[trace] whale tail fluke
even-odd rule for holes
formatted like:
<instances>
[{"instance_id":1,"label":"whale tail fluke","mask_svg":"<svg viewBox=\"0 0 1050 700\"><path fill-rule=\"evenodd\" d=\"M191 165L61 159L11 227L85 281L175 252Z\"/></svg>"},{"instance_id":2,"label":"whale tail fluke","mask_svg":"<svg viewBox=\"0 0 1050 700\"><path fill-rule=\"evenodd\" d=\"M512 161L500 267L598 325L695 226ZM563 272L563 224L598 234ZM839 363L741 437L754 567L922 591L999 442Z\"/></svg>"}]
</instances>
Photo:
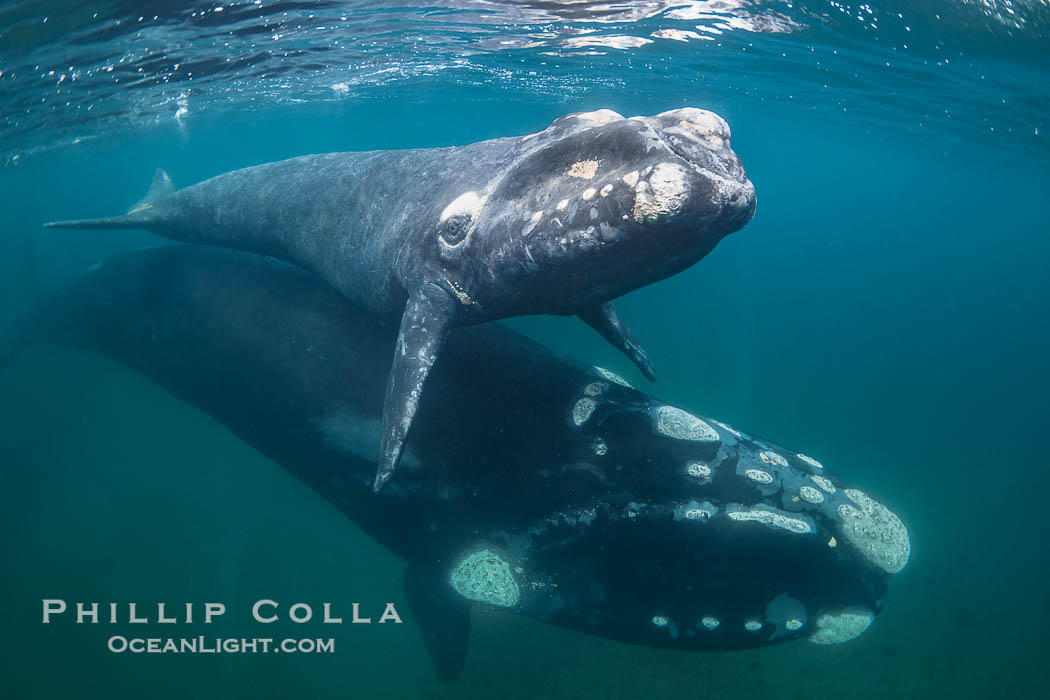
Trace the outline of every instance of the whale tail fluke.
<instances>
[{"instance_id":1,"label":"whale tail fluke","mask_svg":"<svg viewBox=\"0 0 1050 700\"><path fill-rule=\"evenodd\" d=\"M91 229L95 230L150 228L150 224L156 220L155 214L152 210L155 203L172 195L175 191L175 186L169 175L162 169L158 168L146 196L138 202L124 215L113 217L89 219L64 220L49 222L43 225L48 228Z\"/></svg>"}]
</instances>

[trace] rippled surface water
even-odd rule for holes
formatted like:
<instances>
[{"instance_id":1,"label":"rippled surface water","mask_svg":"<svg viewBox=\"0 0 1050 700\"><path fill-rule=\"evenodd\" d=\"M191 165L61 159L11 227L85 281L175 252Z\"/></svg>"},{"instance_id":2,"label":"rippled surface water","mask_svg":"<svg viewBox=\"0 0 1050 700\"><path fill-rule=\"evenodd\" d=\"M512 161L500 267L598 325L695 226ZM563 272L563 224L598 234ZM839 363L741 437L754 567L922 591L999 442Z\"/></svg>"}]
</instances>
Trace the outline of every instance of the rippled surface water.
<instances>
[{"instance_id":1,"label":"rippled surface water","mask_svg":"<svg viewBox=\"0 0 1050 700\"><path fill-rule=\"evenodd\" d=\"M293 601L401 599L402 564L301 484L202 414L113 362L70 351L34 348L0 374L0 629L0 697L637 698L1043 698L1050 683L1045 622L1050 613L1046 398L1050 393L1050 246L1045 218L1050 182L1050 10L1045 2L749 2L742 0L619 2L223 2L45 1L0 4L0 300L0 322L114 252L161 243L146 233L41 230L47 220L118 214L141 197L158 165L181 187L228 170L312 152L441 146L540 130L565 113L608 107L625 114L649 114L690 104L724 114L759 198L756 218L694 267L616 302L655 361L662 381L651 385L578 320L543 317L517 319L512 324L573 358L613 368L650 393L814 456L900 514L912 533L913 555L872 627L852 644L828 648L801 642L734 654L673 653L593 639L496 611L476 611L468 667L455 685L437 683L415 628L339 629L335 656L116 657L104 650L105 631L86 625L53 629L39 623L39 599L150 601L219 600L243 609L261 596ZM253 628L230 621L214 634L253 635Z\"/></svg>"},{"instance_id":2,"label":"rippled surface water","mask_svg":"<svg viewBox=\"0 0 1050 700\"><path fill-rule=\"evenodd\" d=\"M823 0L776 2L741 0L652 0L639 2L436 0L430 3L251 0L240 2L30 0L8 3L0 12L0 137L5 158L118 129L192 119L197 113L266 108L304 102L388 99L392 93L419 102L432 90L471 88L468 100L570 100L600 89L644 90L655 97L693 86L716 99L784 103L831 119L843 114L930 137L977 138L1012 147L1045 149L1045 119L1050 110L1050 10L1043 0L1007 0L858 3Z\"/></svg>"}]
</instances>

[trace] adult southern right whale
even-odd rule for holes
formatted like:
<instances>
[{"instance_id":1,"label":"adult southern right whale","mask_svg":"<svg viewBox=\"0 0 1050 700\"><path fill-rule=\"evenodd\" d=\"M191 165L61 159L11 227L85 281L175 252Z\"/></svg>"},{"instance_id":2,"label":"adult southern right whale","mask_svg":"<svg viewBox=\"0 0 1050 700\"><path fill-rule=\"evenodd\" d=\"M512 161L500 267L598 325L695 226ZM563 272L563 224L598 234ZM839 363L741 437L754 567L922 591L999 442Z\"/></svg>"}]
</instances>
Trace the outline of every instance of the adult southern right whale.
<instances>
[{"instance_id":1,"label":"adult southern right whale","mask_svg":"<svg viewBox=\"0 0 1050 700\"><path fill-rule=\"evenodd\" d=\"M312 155L233 171L176 192L168 176L159 170L148 196L123 217L53 222L47 226L74 228L142 228L176 240L233 247L284 259L314 272L362 308L382 317L401 318L400 337L388 379L376 490L389 479L396 467L429 371L451 327L525 314L546 313L578 315L628 356L653 380L653 365L608 300L685 269L706 255L720 239L749 222L755 210L755 192L731 146L728 124L712 112L685 107L653 116L626 118L608 110L564 116L542 132L448 148Z\"/></svg>"},{"instance_id":2,"label":"adult southern right whale","mask_svg":"<svg viewBox=\"0 0 1050 700\"><path fill-rule=\"evenodd\" d=\"M370 491L384 387L382 371L395 335L311 275L282 262L219 248L176 246L121 255L87 274L0 332L0 366L31 343L50 343L92 350L133 368L212 417L301 480L406 562L405 593L441 678L453 679L465 661L469 631L468 602L501 608L569 629L628 642L675 649L724 650L761 646L802 637L823 644L847 641L863 632L884 603L889 581L908 562L909 535L898 517L865 493L845 486L816 460L635 391L610 372L569 362L495 323L454 333L423 398L400 476L378 495Z\"/></svg>"}]
</instances>

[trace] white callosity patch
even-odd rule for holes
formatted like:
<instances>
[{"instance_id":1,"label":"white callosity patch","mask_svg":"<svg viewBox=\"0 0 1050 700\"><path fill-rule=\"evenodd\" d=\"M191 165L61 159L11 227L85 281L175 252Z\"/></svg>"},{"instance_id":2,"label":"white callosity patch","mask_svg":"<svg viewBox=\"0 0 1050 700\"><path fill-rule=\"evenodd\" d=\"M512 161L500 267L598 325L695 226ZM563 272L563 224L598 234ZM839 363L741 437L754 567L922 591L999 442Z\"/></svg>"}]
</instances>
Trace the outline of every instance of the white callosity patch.
<instances>
[{"instance_id":1,"label":"white callosity patch","mask_svg":"<svg viewBox=\"0 0 1050 700\"><path fill-rule=\"evenodd\" d=\"M833 494L836 492L836 488L831 482L831 481L820 475L811 475L810 478L820 489L829 494Z\"/></svg>"},{"instance_id":2,"label":"white callosity patch","mask_svg":"<svg viewBox=\"0 0 1050 700\"><path fill-rule=\"evenodd\" d=\"M744 624L745 629L750 632L755 632L761 629L763 625L762 622L756 619L748 619Z\"/></svg>"},{"instance_id":3,"label":"white callosity patch","mask_svg":"<svg viewBox=\"0 0 1050 700\"><path fill-rule=\"evenodd\" d=\"M799 488L799 497L805 501L814 504L818 504L824 501L824 496L819 490L810 486L804 485Z\"/></svg>"},{"instance_id":4,"label":"white callosity patch","mask_svg":"<svg viewBox=\"0 0 1050 700\"><path fill-rule=\"evenodd\" d=\"M594 452L597 456L604 456L608 451L608 447L606 442L602 438L597 438L592 444L592 448Z\"/></svg>"},{"instance_id":5,"label":"white callosity patch","mask_svg":"<svg viewBox=\"0 0 1050 700\"><path fill-rule=\"evenodd\" d=\"M584 397L578 400L573 407L572 414L573 421L576 426L580 426L588 421L596 407L596 403L593 399Z\"/></svg>"},{"instance_id":6,"label":"white callosity patch","mask_svg":"<svg viewBox=\"0 0 1050 700\"><path fill-rule=\"evenodd\" d=\"M767 506L760 506L750 508L727 509L727 516L733 520L743 522L756 522L770 527L782 529L799 534L805 534L813 532L814 528L809 520L794 516Z\"/></svg>"},{"instance_id":7,"label":"white callosity patch","mask_svg":"<svg viewBox=\"0 0 1050 700\"><path fill-rule=\"evenodd\" d=\"M440 216L439 221L443 222L455 216L467 216L473 219L480 210L484 203L484 198L475 192L471 191L459 196L446 206Z\"/></svg>"},{"instance_id":8,"label":"white callosity patch","mask_svg":"<svg viewBox=\"0 0 1050 700\"><path fill-rule=\"evenodd\" d=\"M759 455L763 462L773 465L783 467L789 466L787 460L777 453L770 451L763 451L759 453Z\"/></svg>"},{"instance_id":9,"label":"white callosity patch","mask_svg":"<svg viewBox=\"0 0 1050 700\"><path fill-rule=\"evenodd\" d=\"M581 195L582 199L588 201L594 198L598 191L594 188L587 188Z\"/></svg>"},{"instance_id":10,"label":"white callosity patch","mask_svg":"<svg viewBox=\"0 0 1050 700\"><path fill-rule=\"evenodd\" d=\"M728 123L716 113L698 108L686 107L659 114L658 117L672 114L680 119L679 125L702 136L711 136L728 141L732 137Z\"/></svg>"},{"instance_id":11,"label":"white callosity patch","mask_svg":"<svg viewBox=\"0 0 1050 700\"><path fill-rule=\"evenodd\" d=\"M702 617L700 622L702 626L709 630L713 630L720 626L720 620L716 617L709 615Z\"/></svg>"},{"instance_id":12,"label":"white callosity patch","mask_svg":"<svg viewBox=\"0 0 1050 700\"><path fill-rule=\"evenodd\" d=\"M767 472L757 469L747 469L745 472L745 476L749 479L758 483L769 484L773 482L773 476Z\"/></svg>"},{"instance_id":13,"label":"white callosity patch","mask_svg":"<svg viewBox=\"0 0 1050 700\"><path fill-rule=\"evenodd\" d=\"M790 631L797 631L803 626L803 622L801 620L792 618L786 621L784 626Z\"/></svg>"},{"instance_id":14,"label":"white callosity patch","mask_svg":"<svg viewBox=\"0 0 1050 700\"><path fill-rule=\"evenodd\" d=\"M697 417L681 409L671 406L662 406L657 409L656 429L659 433L675 439L705 442L716 442L719 438L717 432L706 423Z\"/></svg>"},{"instance_id":15,"label":"white callosity patch","mask_svg":"<svg viewBox=\"0 0 1050 700\"><path fill-rule=\"evenodd\" d=\"M611 194L614 188L612 184L606 184L600 189L599 194L602 197L606 197Z\"/></svg>"},{"instance_id":16,"label":"white callosity patch","mask_svg":"<svg viewBox=\"0 0 1050 700\"><path fill-rule=\"evenodd\" d=\"M662 615L654 615L651 619L652 624L658 627L665 627L669 624L669 620L666 616Z\"/></svg>"},{"instance_id":17,"label":"white callosity patch","mask_svg":"<svg viewBox=\"0 0 1050 700\"><path fill-rule=\"evenodd\" d=\"M692 461L687 464L686 468L686 472L689 476L699 480L708 480L712 478L713 474L713 470L708 464L697 461Z\"/></svg>"},{"instance_id":18,"label":"white callosity patch","mask_svg":"<svg viewBox=\"0 0 1050 700\"><path fill-rule=\"evenodd\" d=\"M571 165L567 172L569 176L582 179L592 179L595 175L600 165L601 161L597 160L587 160L575 162Z\"/></svg>"},{"instance_id":19,"label":"white callosity patch","mask_svg":"<svg viewBox=\"0 0 1050 700\"><path fill-rule=\"evenodd\" d=\"M635 189L634 219L640 223L657 220L677 213L686 201L689 194L688 173L683 166L673 163L660 163L654 167L647 180L639 182Z\"/></svg>"},{"instance_id":20,"label":"white callosity patch","mask_svg":"<svg viewBox=\"0 0 1050 700\"><path fill-rule=\"evenodd\" d=\"M690 500L689 502L676 506L673 511L673 516L675 521L680 521L685 520L690 521L707 522L714 516L717 511L717 506L708 501L698 502L695 500Z\"/></svg>"},{"instance_id":21,"label":"white callosity patch","mask_svg":"<svg viewBox=\"0 0 1050 700\"><path fill-rule=\"evenodd\" d=\"M451 575L450 582L456 592L468 599L508 608L516 606L520 600L520 589L511 571L509 564L496 553L488 549L482 549L467 556L456 566Z\"/></svg>"},{"instance_id":22,"label":"white callosity patch","mask_svg":"<svg viewBox=\"0 0 1050 700\"><path fill-rule=\"evenodd\" d=\"M639 178L639 174L637 170L634 170L622 176L622 181L630 187L635 187L637 183Z\"/></svg>"},{"instance_id":23,"label":"white callosity patch","mask_svg":"<svg viewBox=\"0 0 1050 700\"><path fill-rule=\"evenodd\" d=\"M837 644L849 641L859 636L869 627L874 617L870 611L859 609L855 609L834 613L823 614L816 619L816 631L808 638L811 642L824 645Z\"/></svg>"},{"instance_id":24,"label":"white callosity patch","mask_svg":"<svg viewBox=\"0 0 1050 700\"><path fill-rule=\"evenodd\" d=\"M621 114L609 109L600 109L595 111L579 113L575 115L578 119L586 121L593 122L598 125L602 125L625 119Z\"/></svg>"},{"instance_id":25,"label":"white callosity patch","mask_svg":"<svg viewBox=\"0 0 1050 700\"><path fill-rule=\"evenodd\" d=\"M625 387L634 388L623 377L611 371L601 367L594 367L594 370L600 375L606 379Z\"/></svg>"},{"instance_id":26,"label":"white callosity patch","mask_svg":"<svg viewBox=\"0 0 1050 700\"><path fill-rule=\"evenodd\" d=\"M910 541L906 527L896 515L882 505L859 490L845 488L844 493L857 507L842 503L837 510L841 521L840 526L844 537L857 548L870 561L888 573L896 573L904 568L910 556Z\"/></svg>"},{"instance_id":27,"label":"white callosity patch","mask_svg":"<svg viewBox=\"0 0 1050 700\"><path fill-rule=\"evenodd\" d=\"M823 465L818 461L806 455L800 453L795 456L799 459L809 465L815 469L824 469Z\"/></svg>"}]
</instances>

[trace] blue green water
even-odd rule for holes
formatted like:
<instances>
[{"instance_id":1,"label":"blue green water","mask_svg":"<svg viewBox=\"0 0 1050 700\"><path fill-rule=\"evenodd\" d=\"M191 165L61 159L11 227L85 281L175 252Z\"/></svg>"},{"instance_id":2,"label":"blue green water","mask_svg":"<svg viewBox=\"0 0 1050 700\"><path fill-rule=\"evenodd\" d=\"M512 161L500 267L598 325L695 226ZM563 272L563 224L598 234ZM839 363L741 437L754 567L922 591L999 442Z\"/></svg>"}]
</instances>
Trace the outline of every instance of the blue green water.
<instances>
[{"instance_id":1,"label":"blue green water","mask_svg":"<svg viewBox=\"0 0 1050 700\"><path fill-rule=\"evenodd\" d=\"M850 7L833 3L657 3L616 5L436 3L424 9L371 3L225 4L158 3L150 14L121 3L27 3L0 10L0 98L5 168L0 169L0 319L27 308L37 288L49 290L113 253L159 242L146 233L42 231L44 220L119 214L143 194L155 168L163 165L180 187L235 168L312 152L436 146L537 131L565 113L606 107L624 114L651 114L689 104L724 115L760 201L755 219L692 269L621 299L617 305L658 364L662 381L652 386L579 321L542 317L511 322L565 354L614 369L654 394L808 453L889 505L909 526L914 551L873 628L847 646L828 648L801 643L726 654L674 653L585 637L507 614L478 610L466 671L451 687L437 683L409 618L402 627L280 629L302 636L335 636L340 652L329 656L138 656L109 654L97 627L40 625L40 599L226 601L232 613L209 634L246 635L240 608L261 597L316 603L327 600L400 601L401 564L305 487L206 417L121 366L71 351L34 348L0 375L0 537L6 565L0 583L2 697L624 697L1044 697L1050 593L1048 454L1050 246L1046 216L1050 176L1045 120L1050 111L1046 4L937 2L917 11L891 2ZM141 13L146 30L117 31L116 18L136 24ZM198 65L194 80L176 75Z\"/></svg>"}]
</instances>

